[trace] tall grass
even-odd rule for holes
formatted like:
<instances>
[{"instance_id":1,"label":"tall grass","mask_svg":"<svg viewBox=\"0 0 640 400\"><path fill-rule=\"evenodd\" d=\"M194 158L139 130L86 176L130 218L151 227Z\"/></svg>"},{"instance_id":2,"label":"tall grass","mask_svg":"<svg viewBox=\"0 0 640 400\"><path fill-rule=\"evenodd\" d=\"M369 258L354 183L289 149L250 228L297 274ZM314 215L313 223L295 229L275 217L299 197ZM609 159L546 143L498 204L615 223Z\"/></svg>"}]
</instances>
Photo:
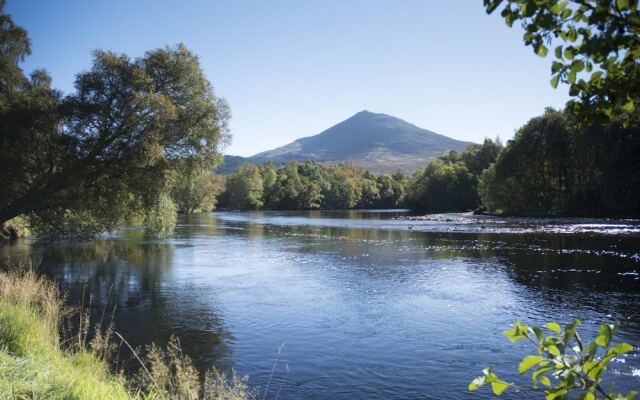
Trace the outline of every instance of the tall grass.
<instances>
[{"instance_id":1,"label":"tall grass","mask_svg":"<svg viewBox=\"0 0 640 400\"><path fill-rule=\"evenodd\" d=\"M230 379L214 369L207 372L202 379L190 359L182 353L178 339L172 338L166 350L151 344L144 358L136 356L141 365L140 372L133 378L125 378L123 374L110 371L108 360L115 347L113 325L103 331L97 330L90 343L86 343L89 324L88 313L67 308L57 286L52 282L39 276L29 268L16 271L0 273L0 399L75 399L79 400L110 399L182 399L187 400L208 399L242 400L255 398L254 393L248 389L246 380L233 375ZM79 317L79 329L75 336L65 338L61 334L64 321L69 321L72 316Z\"/></svg>"}]
</instances>

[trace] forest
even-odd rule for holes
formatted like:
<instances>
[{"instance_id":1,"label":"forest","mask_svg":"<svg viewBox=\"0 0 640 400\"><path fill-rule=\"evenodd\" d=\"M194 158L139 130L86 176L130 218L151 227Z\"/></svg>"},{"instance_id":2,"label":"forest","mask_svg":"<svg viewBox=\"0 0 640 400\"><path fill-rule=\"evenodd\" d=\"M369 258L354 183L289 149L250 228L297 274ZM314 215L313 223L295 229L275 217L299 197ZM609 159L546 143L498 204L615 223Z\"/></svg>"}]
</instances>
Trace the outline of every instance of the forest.
<instances>
[{"instance_id":1,"label":"forest","mask_svg":"<svg viewBox=\"0 0 640 400\"><path fill-rule=\"evenodd\" d=\"M351 164L324 165L312 161L304 162L293 161L280 168L268 163L259 166L246 164L233 174L223 178L207 171L197 178L201 184L196 185L190 203L196 205L202 198L204 203L192 209L206 209L216 204L214 194L220 193L217 199L218 208L248 210L289 210L375 208L408 208L422 212L455 212L477 210L508 215L535 216L598 216L627 217L640 215L640 133L637 118L625 123L613 120L603 124L595 123L586 126L578 122L570 112L547 109L542 115L533 118L518 130L515 136L503 146L499 139L487 139L481 144L472 144L462 152L448 151L409 177L401 173L377 175ZM197 193L214 180L225 189L211 183L208 197ZM187 207L181 205L180 210L189 211Z\"/></svg>"}]
</instances>

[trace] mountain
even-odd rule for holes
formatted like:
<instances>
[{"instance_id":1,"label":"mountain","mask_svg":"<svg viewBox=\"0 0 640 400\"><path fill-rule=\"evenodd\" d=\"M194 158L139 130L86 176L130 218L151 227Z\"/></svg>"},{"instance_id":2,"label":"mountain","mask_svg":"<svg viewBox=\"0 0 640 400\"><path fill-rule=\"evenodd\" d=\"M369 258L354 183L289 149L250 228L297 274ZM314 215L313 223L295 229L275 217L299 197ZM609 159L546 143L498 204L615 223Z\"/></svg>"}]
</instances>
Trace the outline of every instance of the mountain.
<instances>
[{"instance_id":1,"label":"mountain","mask_svg":"<svg viewBox=\"0 0 640 400\"><path fill-rule=\"evenodd\" d=\"M316 135L302 138L284 146L257 154L243 160L249 162L260 163L269 160L279 165L292 160L313 160L324 163L352 162L374 172L393 172L400 170L406 173L410 173L424 166L428 160L438 157L446 150L461 151L471 143L453 139L416 126L393 116L379 113L373 113L365 110ZM243 161L236 156L231 156L220 169L225 170L238 165Z\"/></svg>"}]
</instances>

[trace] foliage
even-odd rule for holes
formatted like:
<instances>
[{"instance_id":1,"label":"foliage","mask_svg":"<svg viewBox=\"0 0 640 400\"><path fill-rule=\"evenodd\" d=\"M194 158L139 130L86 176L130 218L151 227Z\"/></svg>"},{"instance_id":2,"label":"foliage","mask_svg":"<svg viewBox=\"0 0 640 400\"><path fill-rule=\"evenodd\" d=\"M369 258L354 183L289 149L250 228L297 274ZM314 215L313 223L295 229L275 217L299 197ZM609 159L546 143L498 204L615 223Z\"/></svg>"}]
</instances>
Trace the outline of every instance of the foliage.
<instances>
[{"instance_id":1,"label":"foliage","mask_svg":"<svg viewBox=\"0 0 640 400\"><path fill-rule=\"evenodd\" d=\"M490 14L499 8L508 26L520 21L524 30L523 40L540 56L545 57L549 51L548 46L555 43L551 83L554 88L561 82L569 84L570 92L578 100L568 103L570 109L593 121L594 117L618 117L625 120L639 107L640 79L640 9L637 0L483 0L487 10Z\"/></svg>"},{"instance_id":2,"label":"foliage","mask_svg":"<svg viewBox=\"0 0 640 400\"><path fill-rule=\"evenodd\" d=\"M413 209L429 212L462 211L478 207L479 201L476 190L475 177L462 162L447 160L440 158L432 161L424 168L415 175L409 193L408 200Z\"/></svg>"},{"instance_id":3,"label":"foliage","mask_svg":"<svg viewBox=\"0 0 640 400\"><path fill-rule=\"evenodd\" d=\"M255 398L255 393L247 387L247 377L238 377L234 372L230 380L216 369L211 369L206 372L202 380L190 357L184 356L179 340L173 335L164 349L154 344L148 346L145 359L146 369L141 369L136 377L137 385L143 392L150 392L162 399L179 399L190 400L209 399L242 400Z\"/></svg>"},{"instance_id":4,"label":"foliage","mask_svg":"<svg viewBox=\"0 0 640 400\"><path fill-rule=\"evenodd\" d=\"M237 173L227 178L225 186L225 191L221 197L222 204L231 205L235 208L242 209L260 209L263 205L263 180L258 167L250 164L242 166Z\"/></svg>"},{"instance_id":5,"label":"foliage","mask_svg":"<svg viewBox=\"0 0 640 400\"><path fill-rule=\"evenodd\" d=\"M328 183L325 195L327 200L327 204L331 204L336 209L348 209L355 208L361 200L363 195L363 179L359 179L363 172L360 168L350 164L344 164L331 167L328 176Z\"/></svg>"},{"instance_id":6,"label":"foliage","mask_svg":"<svg viewBox=\"0 0 640 400\"><path fill-rule=\"evenodd\" d=\"M106 364L85 350L61 351L59 332L64 311L62 299L55 284L40 277L29 271L25 273L0 273L0 398L14 399L29 398L67 399L130 399L129 394L120 378L109 374Z\"/></svg>"},{"instance_id":7,"label":"foliage","mask_svg":"<svg viewBox=\"0 0 640 400\"><path fill-rule=\"evenodd\" d=\"M146 212L144 216L144 221L145 225L150 231L162 236L166 236L172 232L176 221L176 206L168 194L163 193L157 198L157 203L153 205L151 209Z\"/></svg>"},{"instance_id":8,"label":"foliage","mask_svg":"<svg viewBox=\"0 0 640 400\"><path fill-rule=\"evenodd\" d=\"M183 354L176 338L171 339L166 350L154 345L146 355L138 360L142 362L140 374L143 378L128 380L121 374L112 373L109 369L109 350L118 347L111 339L112 327L102 334L97 330L94 338L88 346L86 340L89 320L80 319L78 336L60 337L63 321L79 316L66 307L56 284L37 275L30 268L24 268L0 274L0 399L75 399L79 400L110 399L128 400L133 399L217 399L242 400L255 398L255 393L247 387L246 378L240 378L234 374L229 378L214 369L207 371L202 380L189 357ZM81 317L87 318L86 313L80 313Z\"/></svg>"},{"instance_id":9,"label":"foliage","mask_svg":"<svg viewBox=\"0 0 640 400\"><path fill-rule=\"evenodd\" d=\"M19 63L23 61L31 52L29 39L26 31L21 27L15 24L10 15L3 13L6 2L5 0L0 0L0 30L1 34L0 41L2 45L0 48L0 96L12 90L16 85L20 85L24 79Z\"/></svg>"},{"instance_id":10,"label":"foliage","mask_svg":"<svg viewBox=\"0 0 640 400\"><path fill-rule=\"evenodd\" d=\"M498 159L495 168L483 176L482 194L484 203L512 213L553 214L565 209L570 158L566 157L569 152L570 128L564 114L550 109L543 116L532 119L516 133ZM486 182L489 178L489 174L495 174L491 177L495 182L492 187Z\"/></svg>"},{"instance_id":11,"label":"foliage","mask_svg":"<svg viewBox=\"0 0 640 400\"><path fill-rule=\"evenodd\" d=\"M221 176L215 174L208 169L195 164L190 160L185 160L178 168L174 184L171 192L173 200L176 204L178 211L182 213L192 213L200 211L205 212L214 210L216 206L218 196L223 188L223 180Z\"/></svg>"},{"instance_id":12,"label":"foliage","mask_svg":"<svg viewBox=\"0 0 640 400\"><path fill-rule=\"evenodd\" d=\"M483 369L483 375L473 380L469 385L469 390L476 390L481 387L490 384L494 393L498 396L509 389L519 392L543 392L546 400L577 398L585 400L607 399L614 400L629 400L635 398L636 392L632 391L627 394L610 393L612 389L603 387L603 375L609 363L616 357L630 352L634 349L627 342L613 345L612 340L617 328L617 324L601 324L599 330L599 334L594 341L585 346L581 337L577 331L580 321L576 320L563 328L555 322L547 323L544 328L551 333L546 335L541 327L524 325L517 321L512 329L505 331L504 335L513 343L524 339L530 341L536 349L536 353L525 356L519 364L518 371L521 375L531 370L532 386L523 386L501 380L490 368Z\"/></svg>"},{"instance_id":13,"label":"foliage","mask_svg":"<svg viewBox=\"0 0 640 400\"><path fill-rule=\"evenodd\" d=\"M485 139L483 145L473 144L468 146L462 154L452 151L444 153L441 157L428 163L426 167L414 174L408 187L407 204L413 209L429 212L464 211L476 208L480 203L477 186L480 173L494 162L503 147L498 140Z\"/></svg>"},{"instance_id":14,"label":"foliage","mask_svg":"<svg viewBox=\"0 0 640 400\"><path fill-rule=\"evenodd\" d=\"M0 159L0 224L18 216L26 216L36 231L81 235L117 229L139 214L148 214L153 218L170 214L158 211L159 205L166 212L165 196L171 192L176 175L187 160L200 169L211 168L219 158L219 147L227 138L228 109L225 102L215 96L199 65L198 59L183 45L154 50L135 60L125 55L102 51L94 51L92 67L76 76L74 92L65 96L51 88L51 78L43 71L37 71L26 77L17 64L29 54L29 41L26 32L13 24L10 17L0 10L0 68L5 72L0 90L0 141L3 150Z\"/></svg>"},{"instance_id":15,"label":"foliage","mask_svg":"<svg viewBox=\"0 0 640 400\"><path fill-rule=\"evenodd\" d=\"M503 149L503 146L499 138L492 140L486 137L482 144L471 143L460 155L460 160L462 160L464 164L470 172L477 176L479 175L493 163L494 163Z\"/></svg>"},{"instance_id":16,"label":"foliage","mask_svg":"<svg viewBox=\"0 0 640 400\"><path fill-rule=\"evenodd\" d=\"M278 169L270 161L260 166L245 165L236 173L227 178L225 189L220 196L220 206L224 208L241 209L301 210L320 209L385 208L397 208L403 205L406 181L402 174L390 175L375 175L352 164L325 165L310 161L302 163L293 161Z\"/></svg>"},{"instance_id":17,"label":"foliage","mask_svg":"<svg viewBox=\"0 0 640 400\"><path fill-rule=\"evenodd\" d=\"M497 159L495 164L481 174L478 190L484 206L511 214L538 215L586 215L631 216L640 215L640 157L640 126L637 119L629 120L627 128L618 122L611 121L604 125L593 124L586 128L573 120L571 114L548 109L543 115L532 119L519 130Z\"/></svg>"}]
</instances>

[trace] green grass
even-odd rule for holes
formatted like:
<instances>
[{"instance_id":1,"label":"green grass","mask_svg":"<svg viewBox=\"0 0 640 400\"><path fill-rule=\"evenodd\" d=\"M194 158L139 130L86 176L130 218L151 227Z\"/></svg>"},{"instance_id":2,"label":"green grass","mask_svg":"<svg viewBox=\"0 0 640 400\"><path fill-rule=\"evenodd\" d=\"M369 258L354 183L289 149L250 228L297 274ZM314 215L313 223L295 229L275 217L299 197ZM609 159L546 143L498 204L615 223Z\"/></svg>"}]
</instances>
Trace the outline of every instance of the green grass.
<instances>
[{"instance_id":1,"label":"green grass","mask_svg":"<svg viewBox=\"0 0 640 400\"><path fill-rule=\"evenodd\" d=\"M240 378L234 374L230 379L213 369L206 373L206 380L202 381L190 358L183 354L177 339L173 337L166 349L150 346L144 359L139 360L145 365L138 376L128 379L109 370L107 359L109 355L111 330L99 332L90 344L86 345L86 329L75 336L62 339L60 335L63 318L70 315L55 284L37 275L29 269L20 272L0 273L0 400L46 399L51 400L90 400L129 399L164 400L174 399L187 400L208 399L247 400L255 398L255 393L248 389L245 378ZM88 326L88 316L81 314L81 325Z\"/></svg>"},{"instance_id":2,"label":"green grass","mask_svg":"<svg viewBox=\"0 0 640 400\"><path fill-rule=\"evenodd\" d=\"M84 348L71 351L61 351L58 331L61 314L61 302L56 289L49 283L30 273L23 275L0 275L0 399L132 399L122 379L110 373L105 362Z\"/></svg>"}]
</instances>

